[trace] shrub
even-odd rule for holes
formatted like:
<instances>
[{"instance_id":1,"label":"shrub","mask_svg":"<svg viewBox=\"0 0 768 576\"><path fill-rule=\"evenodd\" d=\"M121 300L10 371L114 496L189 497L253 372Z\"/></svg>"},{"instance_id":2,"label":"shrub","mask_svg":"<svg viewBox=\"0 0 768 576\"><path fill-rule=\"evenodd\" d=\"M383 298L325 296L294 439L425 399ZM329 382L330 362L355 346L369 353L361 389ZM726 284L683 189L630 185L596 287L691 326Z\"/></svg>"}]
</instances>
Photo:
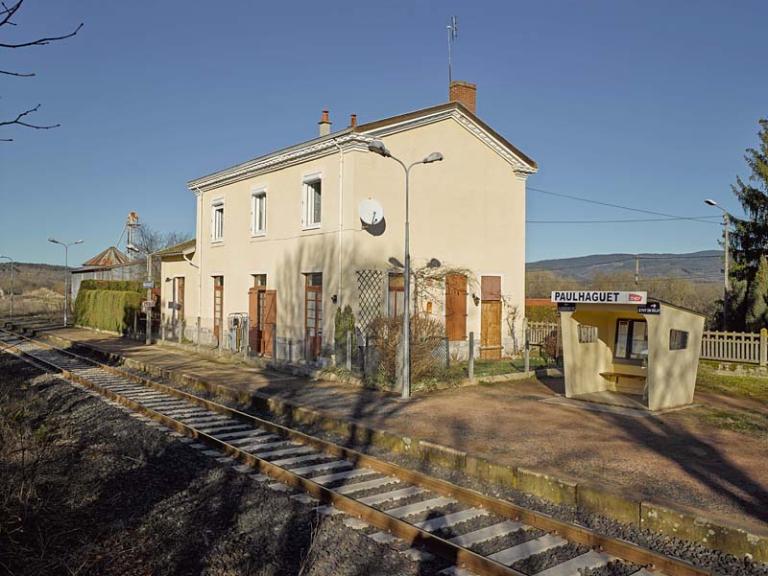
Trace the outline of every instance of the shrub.
<instances>
[{"instance_id":1,"label":"shrub","mask_svg":"<svg viewBox=\"0 0 768 576\"><path fill-rule=\"evenodd\" d=\"M85 280L81 284L74 306L74 314L76 324L104 330L123 333L133 322L134 315L140 308L143 297L142 283L133 281L111 281Z\"/></svg>"},{"instance_id":2,"label":"shrub","mask_svg":"<svg viewBox=\"0 0 768 576\"><path fill-rule=\"evenodd\" d=\"M410 356L411 364L411 380L415 383L440 376L442 368L441 364L434 355L435 350L445 345L444 327L442 323L428 316L419 315L411 318L410 330L411 336ZM376 383L390 385L397 380L397 376L402 337L402 318L378 317L372 321L369 328L370 332L369 342L378 350L378 369L376 375Z\"/></svg>"}]
</instances>

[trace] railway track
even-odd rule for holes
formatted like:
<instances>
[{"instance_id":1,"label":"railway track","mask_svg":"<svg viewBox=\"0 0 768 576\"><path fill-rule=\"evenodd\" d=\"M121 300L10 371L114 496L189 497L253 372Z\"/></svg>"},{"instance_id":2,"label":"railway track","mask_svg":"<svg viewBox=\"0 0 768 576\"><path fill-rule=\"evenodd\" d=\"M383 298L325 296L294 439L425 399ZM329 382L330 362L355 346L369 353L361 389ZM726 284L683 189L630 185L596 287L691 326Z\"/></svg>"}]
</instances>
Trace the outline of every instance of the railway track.
<instances>
[{"instance_id":1,"label":"railway track","mask_svg":"<svg viewBox=\"0 0 768 576\"><path fill-rule=\"evenodd\" d=\"M446 575L515 575L535 573L540 576L576 576L589 569L602 574L696 576L710 573L682 561L550 516L417 472L239 411L15 333L0 328L0 347L43 369L61 373L66 378L132 410L230 456L285 485L298 488L318 500L318 512L329 514L343 512L364 522L374 540L385 543L397 538L448 561L450 566L439 573ZM531 559L544 557L543 571Z\"/></svg>"}]
</instances>

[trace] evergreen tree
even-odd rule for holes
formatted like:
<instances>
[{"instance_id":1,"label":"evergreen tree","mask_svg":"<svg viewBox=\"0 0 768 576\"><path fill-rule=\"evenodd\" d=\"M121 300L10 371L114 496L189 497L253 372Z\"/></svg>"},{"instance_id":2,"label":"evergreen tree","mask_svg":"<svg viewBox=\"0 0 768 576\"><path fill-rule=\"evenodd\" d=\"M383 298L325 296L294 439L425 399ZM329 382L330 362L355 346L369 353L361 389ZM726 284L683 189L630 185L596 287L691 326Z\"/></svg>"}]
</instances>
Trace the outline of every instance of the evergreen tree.
<instances>
[{"instance_id":1,"label":"evergreen tree","mask_svg":"<svg viewBox=\"0 0 768 576\"><path fill-rule=\"evenodd\" d=\"M731 254L735 263L732 274L735 279L744 281L746 285L746 297L743 306L739 306L742 315L733 318L733 326L747 324L746 314L750 316L752 307L751 294L760 288L753 288L761 257L768 253L768 119L760 119L759 147L746 149L745 160L752 173L746 183L739 176L732 188L747 217L743 219L730 217L733 227L730 237ZM729 316L729 329L732 322Z\"/></svg>"},{"instance_id":2,"label":"evergreen tree","mask_svg":"<svg viewBox=\"0 0 768 576\"><path fill-rule=\"evenodd\" d=\"M756 332L768 324L768 302L766 298L768 297L768 261L765 256L761 256L759 262L756 274L751 284L747 300L747 307L745 321L746 329Z\"/></svg>"},{"instance_id":3,"label":"evergreen tree","mask_svg":"<svg viewBox=\"0 0 768 576\"><path fill-rule=\"evenodd\" d=\"M760 144L758 149L749 148L744 158L752 173L749 178L749 183L745 183L739 176L732 189L748 218L743 220L731 217L735 230L730 234L732 254L737 266L734 272L735 276L751 282L755 275L760 257L768 251L768 119L761 119L759 132Z\"/></svg>"}]
</instances>

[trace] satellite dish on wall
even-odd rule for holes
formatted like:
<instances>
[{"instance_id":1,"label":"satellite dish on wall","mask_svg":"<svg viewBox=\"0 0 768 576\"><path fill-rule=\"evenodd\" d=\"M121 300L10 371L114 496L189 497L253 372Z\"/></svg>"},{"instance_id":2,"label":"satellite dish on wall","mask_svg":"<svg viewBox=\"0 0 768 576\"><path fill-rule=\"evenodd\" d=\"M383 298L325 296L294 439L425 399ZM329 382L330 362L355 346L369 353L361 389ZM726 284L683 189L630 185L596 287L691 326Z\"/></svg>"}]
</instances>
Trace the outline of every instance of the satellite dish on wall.
<instances>
[{"instance_id":1,"label":"satellite dish on wall","mask_svg":"<svg viewBox=\"0 0 768 576\"><path fill-rule=\"evenodd\" d=\"M384 217L384 210L380 203L373 199L369 198L360 202L359 207L359 217L365 227L374 227L383 221Z\"/></svg>"}]
</instances>

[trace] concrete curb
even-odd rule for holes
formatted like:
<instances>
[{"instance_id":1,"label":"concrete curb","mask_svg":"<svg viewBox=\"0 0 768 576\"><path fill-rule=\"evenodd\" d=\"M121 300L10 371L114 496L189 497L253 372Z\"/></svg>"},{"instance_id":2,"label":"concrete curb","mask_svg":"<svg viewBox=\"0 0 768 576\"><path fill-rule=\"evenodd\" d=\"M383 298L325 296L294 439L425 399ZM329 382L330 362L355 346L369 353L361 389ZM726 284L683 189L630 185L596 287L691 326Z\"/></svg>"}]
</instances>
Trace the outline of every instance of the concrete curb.
<instances>
[{"instance_id":1,"label":"concrete curb","mask_svg":"<svg viewBox=\"0 0 768 576\"><path fill-rule=\"evenodd\" d=\"M557 504L570 506L624 523L674 537L696 542L706 547L723 551L738 556L749 554L757 562L768 562L768 534L758 535L736 526L730 526L707 518L676 510L674 505L645 502L633 499L608 488L581 483L520 467L505 466L459 450L424 440L418 440L365 426L361 423L302 406L295 402L256 392L238 391L223 385L212 384L198 377L163 369L102 350L95 346L68 340L54 335L44 334L39 337L61 346L85 348L126 367L142 371L180 385L188 386L284 417L289 425L293 423L316 426L344 437L356 448L372 446L407 455L420 461L463 472L479 480L518 490Z\"/></svg>"}]
</instances>

